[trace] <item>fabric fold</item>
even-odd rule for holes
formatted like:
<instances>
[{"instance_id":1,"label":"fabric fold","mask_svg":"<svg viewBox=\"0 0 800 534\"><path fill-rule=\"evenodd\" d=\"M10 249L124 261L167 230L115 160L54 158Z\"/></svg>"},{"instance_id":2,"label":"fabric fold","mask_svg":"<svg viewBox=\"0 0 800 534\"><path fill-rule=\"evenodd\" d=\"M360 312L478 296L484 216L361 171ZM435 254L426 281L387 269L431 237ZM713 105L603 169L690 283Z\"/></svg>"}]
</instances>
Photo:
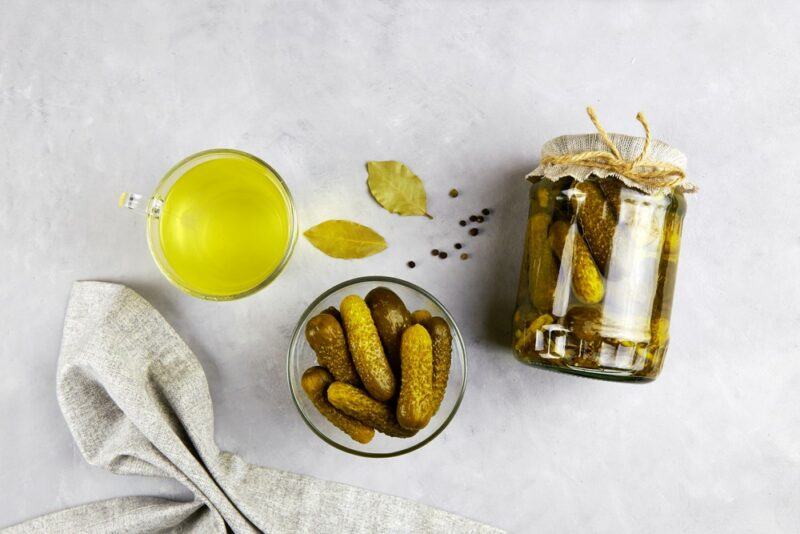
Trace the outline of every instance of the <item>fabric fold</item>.
<instances>
[{"instance_id":1,"label":"fabric fold","mask_svg":"<svg viewBox=\"0 0 800 534\"><path fill-rule=\"evenodd\" d=\"M7 529L8 533L49 532L149 532L156 531L213 533L288 532L449 532L487 533L500 531L465 518L407 500L341 484L252 465L236 455L219 450L213 438L213 409L205 375L196 357L169 324L148 302L126 286L101 282L75 282L68 307L57 374L57 394L61 410L85 461L116 473L172 477L188 488L195 497L190 503L150 497L128 497L97 502L40 517Z\"/></svg>"}]
</instances>

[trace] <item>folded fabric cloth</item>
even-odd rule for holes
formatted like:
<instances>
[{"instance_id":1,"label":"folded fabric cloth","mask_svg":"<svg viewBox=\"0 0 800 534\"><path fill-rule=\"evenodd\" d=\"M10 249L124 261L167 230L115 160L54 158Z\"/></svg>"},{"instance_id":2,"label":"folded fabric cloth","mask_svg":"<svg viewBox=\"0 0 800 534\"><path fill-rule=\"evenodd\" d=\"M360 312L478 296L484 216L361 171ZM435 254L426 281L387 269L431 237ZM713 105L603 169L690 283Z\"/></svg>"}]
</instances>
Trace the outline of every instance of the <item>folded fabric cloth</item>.
<instances>
[{"instance_id":1,"label":"folded fabric cloth","mask_svg":"<svg viewBox=\"0 0 800 534\"><path fill-rule=\"evenodd\" d=\"M349 486L248 464L237 455L219 450L214 441L212 404L204 372L192 352L160 314L132 289L116 284L97 282L76 282L67 309L57 376L57 395L63 415L83 455L90 464L104 467L116 473L173 477L195 494L190 503L151 497L127 497L98 502L47 515L6 529L10 533L45 532L144 532L161 531L214 533L287 532L456 532L485 533L501 531L415 502Z\"/></svg>"}]
</instances>

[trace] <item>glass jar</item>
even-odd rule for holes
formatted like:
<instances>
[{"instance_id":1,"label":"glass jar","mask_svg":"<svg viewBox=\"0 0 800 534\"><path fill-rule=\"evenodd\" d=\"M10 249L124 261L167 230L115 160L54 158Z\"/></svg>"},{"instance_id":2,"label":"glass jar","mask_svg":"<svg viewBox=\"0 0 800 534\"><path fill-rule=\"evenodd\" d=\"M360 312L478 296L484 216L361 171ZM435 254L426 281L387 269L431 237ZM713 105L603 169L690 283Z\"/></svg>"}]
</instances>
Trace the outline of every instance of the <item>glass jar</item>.
<instances>
[{"instance_id":1,"label":"glass jar","mask_svg":"<svg viewBox=\"0 0 800 534\"><path fill-rule=\"evenodd\" d=\"M679 189L649 195L627 186L615 178L592 175L582 181L567 176L554 180L541 178L530 187L530 204L523 261L514 320L514 352L521 362L545 368L605 379L629 381L650 381L656 378L662 367L669 340L669 326L683 218L687 206Z\"/></svg>"}]
</instances>

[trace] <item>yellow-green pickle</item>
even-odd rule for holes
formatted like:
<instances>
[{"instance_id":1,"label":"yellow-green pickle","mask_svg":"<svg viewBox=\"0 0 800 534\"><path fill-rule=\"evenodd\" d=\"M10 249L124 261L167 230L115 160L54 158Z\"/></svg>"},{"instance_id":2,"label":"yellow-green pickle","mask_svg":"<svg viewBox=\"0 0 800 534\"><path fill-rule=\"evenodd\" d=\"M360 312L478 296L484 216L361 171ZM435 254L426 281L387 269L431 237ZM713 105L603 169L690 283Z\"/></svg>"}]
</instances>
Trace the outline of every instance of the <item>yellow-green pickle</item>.
<instances>
[{"instance_id":1,"label":"yellow-green pickle","mask_svg":"<svg viewBox=\"0 0 800 534\"><path fill-rule=\"evenodd\" d=\"M427 426L437 413L446 393L451 368L453 337L448 321L423 309L410 312L400 297L387 287L380 286L371 290L364 299L357 295L349 295L341 301L339 310L331 306L307 321L305 328L306 340L315 353L319 365L307 369L301 380L301 386L317 410L334 425L362 444L369 443L376 430L391 437L409 438Z\"/></svg>"},{"instance_id":2,"label":"yellow-green pickle","mask_svg":"<svg viewBox=\"0 0 800 534\"><path fill-rule=\"evenodd\" d=\"M652 381L661 371L667 346L682 224L686 208L683 192L693 192L696 188L684 180L685 157L671 146L649 139L649 129L643 117L637 116L647 132L647 139L605 133L596 121L600 136L564 136L548 142L542 150L542 164L533 172L523 260L513 324L515 356L524 363L571 373L614 380Z\"/></svg>"},{"instance_id":3,"label":"yellow-green pickle","mask_svg":"<svg viewBox=\"0 0 800 534\"><path fill-rule=\"evenodd\" d=\"M580 184L570 179L556 181L542 180L532 185L528 231L544 231L533 221L549 220L548 237L528 235L516 310L514 317L514 347L517 357L526 363L600 377L643 381L655 379L661 369L669 338L668 333L682 219L685 212L685 201L680 191L661 196L647 195L622 185L614 178L601 179L618 183L601 188L596 177ZM619 200L606 200L604 190L619 192ZM539 200L544 196L552 196L554 202L543 206ZM555 266L555 274L546 266L552 262ZM618 201L620 213L615 213L614 206ZM537 272L530 266L541 266Z\"/></svg>"}]
</instances>

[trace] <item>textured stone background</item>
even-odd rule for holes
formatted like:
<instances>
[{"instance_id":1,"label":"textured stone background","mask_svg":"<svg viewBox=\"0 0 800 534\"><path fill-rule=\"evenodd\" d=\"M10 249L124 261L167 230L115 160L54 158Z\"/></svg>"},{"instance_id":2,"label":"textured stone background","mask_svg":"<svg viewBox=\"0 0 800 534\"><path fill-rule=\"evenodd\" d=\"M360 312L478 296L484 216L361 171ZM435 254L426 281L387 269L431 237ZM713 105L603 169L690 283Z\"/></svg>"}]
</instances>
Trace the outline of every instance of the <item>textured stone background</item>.
<instances>
[{"instance_id":1,"label":"textured stone background","mask_svg":"<svg viewBox=\"0 0 800 534\"><path fill-rule=\"evenodd\" d=\"M800 133L798 4L791 2L413 2L84 2L0 1L0 526L91 500L130 494L187 495L175 482L116 476L84 464L61 417L54 392L55 367L68 288L75 278L126 282L153 302L195 350L209 377L220 445L254 462L401 495L515 531L672 532L793 531L800 522L800 329L798 140ZM689 200L669 356L661 379L647 386L610 384L544 372L518 365L507 347L527 204L523 174L534 167L543 141L560 134L588 132L585 104L594 104L608 130L639 133L635 112L645 110L656 135L688 153L691 176L703 189ZM305 305L328 287L347 278L370 274L398 275L420 284L441 298L455 314L468 341L471 374L462 410L443 435L421 450L402 458L376 461L351 457L329 447L307 429L293 407L283 375L288 337ZM325 258L302 239L286 272L268 290L236 303L208 303L180 294L161 277L147 253L143 219L115 207L120 191L148 192L172 164L191 152L218 146L236 147L264 157L285 177L295 195L303 228L330 217L350 217L372 225L391 241L385 254L350 263ZM426 180L434 222L391 216L366 194L364 163L368 159L401 159ZM471 261L433 261L428 249L464 238L455 220L486 205L496 209L483 235L470 241ZM454 185L463 192L456 202L446 196ZM420 265L411 272L404 265L410 258Z\"/></svg>"}]
</instances>

